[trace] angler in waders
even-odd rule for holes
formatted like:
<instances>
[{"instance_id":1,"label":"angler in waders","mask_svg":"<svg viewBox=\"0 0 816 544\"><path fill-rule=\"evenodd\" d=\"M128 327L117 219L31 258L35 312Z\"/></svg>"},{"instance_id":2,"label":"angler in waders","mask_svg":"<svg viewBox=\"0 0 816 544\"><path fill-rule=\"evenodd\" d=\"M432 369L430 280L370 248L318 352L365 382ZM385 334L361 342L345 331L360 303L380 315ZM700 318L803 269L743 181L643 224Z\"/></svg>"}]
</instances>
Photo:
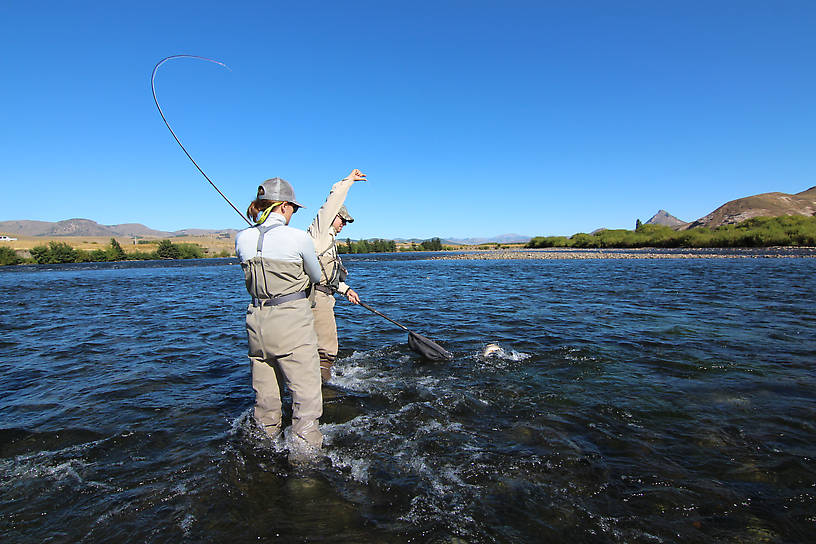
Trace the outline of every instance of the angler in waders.
<instances>
[{"instance_id":1,"label":"angler in waders","mask_svg":"<svg viewBox=\"0 0 816 544\"><path fill-rule=\"evenodd\" d=\"M308 295L310 284L321 281L320 268L311 238L304 232L288 226L291 217L301 206L296 200L292 186L280 177L266 180L258 189L257 197L248 207L247 216L257 224L239 232L236 238L236 252L241 261L248 291L252 299L247 309L246 324L253 387L256 393L254 417L270 437L275 438L280 434L282 426L281 379L285 381L292 395L292 441L301 440L318 449L322 444L322 435L319 429L319 419L322 414L322 399L317 337L314 328L314 320Z\"/></svg>"},{"instance_id":2,"label":"angler in waders","mask_svg":"<svg viewBox=\"0 0 816 544\"><path fill-rule=\"evenodd\" d=\"M360 300L356 292L345 283L346 271L342 264L336 248L336 237L345 225L354 221L344 204L348 191L355 181L365 181L367 176L355 168L346 178L334 184L325 202L307 231L312 239L321 269L321 278L315 287L315 302L313 310L320 362L320 371L323 383L331 379L331 368L336 358L338 350L338 338L334 310L335 301L334 294L339 293L355 304L359 304Z\"/></svg>"}]
</instances>

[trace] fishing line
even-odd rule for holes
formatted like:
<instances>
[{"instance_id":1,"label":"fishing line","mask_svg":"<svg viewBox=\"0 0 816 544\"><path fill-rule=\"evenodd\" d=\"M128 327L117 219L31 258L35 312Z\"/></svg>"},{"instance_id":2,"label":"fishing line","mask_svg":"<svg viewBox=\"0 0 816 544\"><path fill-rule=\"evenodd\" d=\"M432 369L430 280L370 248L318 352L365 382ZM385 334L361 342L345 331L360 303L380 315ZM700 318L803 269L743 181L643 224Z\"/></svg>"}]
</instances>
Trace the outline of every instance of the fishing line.
<instances>
[{"instance_id":1,"label":"fishing line","mask_svg":"<svg viewBox=\"0 0 816 544\"><path fill-rule=\"evenodd\" d=\"M158 68L169 60L183 58L198 59L219 65L231 71L226 64L209 58L193 55L174 55L165 58L158 62L154 68L151 77L151 87L155 104L165 124L178 144L190 160L210 184L243 219L252 227L252 223L232 203L218 188L193 158L181 142L168 122L158 101L155 89L155 78ZM404 326L364 303L360 302L360 305L378 315L394 323L409 333L408 346L413 350L432 360L451 360L454 356L435 342L410 330ZM264 272L264 282L267 276Z\"/></svg>"},{"instance_id":2,"label":"fishing line","mask_svg":"<svg viewBox=\"0 0 816 544\"><path fill-rule=\"evenodd\" d=\"M244 215L218 188L193 158L181 142L167 120L157 98L155 87L155 79L158 68L167 61L182 58L198 59L219 65L231 71L227 65L219 61L200 56L183 54L169 56L163 59L156 64L151 75L151 87L154 100L162 119L175 140L190 160L209 183L244 220L252 227L252 223Z\"/></svg>"}]
</instances>

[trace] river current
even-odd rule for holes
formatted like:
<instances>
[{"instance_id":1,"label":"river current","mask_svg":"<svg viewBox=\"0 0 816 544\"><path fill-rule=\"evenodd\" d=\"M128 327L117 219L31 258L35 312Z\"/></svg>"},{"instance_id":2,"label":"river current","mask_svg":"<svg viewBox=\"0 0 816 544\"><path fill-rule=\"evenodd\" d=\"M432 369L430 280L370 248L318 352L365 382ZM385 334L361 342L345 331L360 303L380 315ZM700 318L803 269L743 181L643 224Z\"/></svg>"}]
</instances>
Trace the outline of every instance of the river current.
<instances>
[{"instance_id":1,"label":"river current","mask_svg":"<svg viewBox=\"0 0 816 544\"><path fill-rule=\"evenodd\" d=\"M514 542L813 542L816 524L816 259L788 255L776 258L513 260L432 260L414 254L346 256L350 283L371 306L451 350L453 361L425 362L408 349L406 332L360 307L337 301L341 348L332 383L324 388L324 453L309 460L290 461L285 442L269 443L259 437L250 416L253 399L243 322L247 299L240 267L233 260L4 267L0 280L0 541L10 543L71 542ZM481 353L489 342L502 348L487 358Z\"/></svg>"}]
</instances>

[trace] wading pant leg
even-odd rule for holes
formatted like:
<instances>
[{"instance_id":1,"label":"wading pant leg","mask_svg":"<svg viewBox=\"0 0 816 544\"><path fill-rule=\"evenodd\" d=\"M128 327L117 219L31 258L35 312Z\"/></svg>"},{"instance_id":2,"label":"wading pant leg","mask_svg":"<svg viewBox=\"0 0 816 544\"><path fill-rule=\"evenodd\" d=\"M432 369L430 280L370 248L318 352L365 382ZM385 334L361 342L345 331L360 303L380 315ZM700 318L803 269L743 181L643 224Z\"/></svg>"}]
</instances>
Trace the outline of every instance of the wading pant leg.
<instances>
[{"instance_id":1,"label":"wading pant leg","mask_svg":"<svg viewBox=\"0 0 816 544\"><path fill-rule=\"evenodd\" d=\"M321 380L319 366L319 359L315 343L295 347L291 354L279 358L277 362L286 378L288 386L292 395L292 432L312 446L320 448L322 444L322 435L319 429L319 419L322 414L322 403Z\"/></svg>"},{"instance_id":2,"label":"wading pant leg","mask_svg":"<svg viewBox=\"0 0 816 544\"><path fill-rule=\"evenodd\" d=\"M310 444L319 448L322 443L322 435L319 430L319 419L322 414L322 398L317 339L314 329L314 320L308 299L300 299L275 306L256 308L250 305L247 311L247 327L250 358L259 358L277 365L292 395L293 403L292 432Z\"/></svg>"},{"instance_id":3,"label":"wading pant leg","mask_svg":"<svg viewBox=\"0 0 816 544\"><path fill-rule=\"evenodd\" d=\"M256 395L254 411L254 418L263 428L270 437L274 438L280 433L282 426L282 420L280 384L278 380L277 371L274 367L274 362L269 363L258 357L250 357L252 376L252 385Z\"/></svg>"},{"instance_id":4,"label":"wading pant leg","mask_svg":"<svg viewBox=\"0 0 816 544\"><path fill-rule=\"evenodd\" d=\"M320 368L322 381L325 382L331 378L331 368L336 359L338 348L338 337L334 312L335 300L334 295L329 295L320 291L316 291L315 296L315 305L312 309L314 316L315 326L318 342L318 349L320 360Z\"/></svg>"}]
</instances>

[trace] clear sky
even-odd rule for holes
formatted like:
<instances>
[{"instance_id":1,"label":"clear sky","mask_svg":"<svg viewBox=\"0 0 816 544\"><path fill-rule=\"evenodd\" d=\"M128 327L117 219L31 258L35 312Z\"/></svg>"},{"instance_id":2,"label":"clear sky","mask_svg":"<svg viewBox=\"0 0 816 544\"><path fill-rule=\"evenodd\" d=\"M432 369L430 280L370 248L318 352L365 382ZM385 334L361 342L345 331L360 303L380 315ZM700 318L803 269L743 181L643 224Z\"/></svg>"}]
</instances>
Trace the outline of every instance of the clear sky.
<instances>
[{"instance_id":1,"label":"clear sky","mask_svg":"<svg viewBox=\"0 0 816 544\"><path fill-rule=\"evenodd\" d=\"M517 233L527 235L568 235L600 228L633 228L662 208L689 222L736 198L769 191L796 193L816 185L816 1L653 1L346 1L48 2L0 1L0 45L3 50L0 122L0 220L25 219L53 221L78 217L107 224L138 222L155 229L242 228L245 224L186 159L159 117L150 91L150 73L159 59L176 54L200 55L224 61L232 71L202 61L176 60L162 65L156 79L157 95L172 126L194 158L239 209L245 209L262 180L278 175L293 183L299 200L308 207L295 216L291 225L305 229L333 183L355 167L367 173L370 181L353 186L346 204L358 220L342 234L352 237L465 237Z\"/></svg>"}]
</instances>

